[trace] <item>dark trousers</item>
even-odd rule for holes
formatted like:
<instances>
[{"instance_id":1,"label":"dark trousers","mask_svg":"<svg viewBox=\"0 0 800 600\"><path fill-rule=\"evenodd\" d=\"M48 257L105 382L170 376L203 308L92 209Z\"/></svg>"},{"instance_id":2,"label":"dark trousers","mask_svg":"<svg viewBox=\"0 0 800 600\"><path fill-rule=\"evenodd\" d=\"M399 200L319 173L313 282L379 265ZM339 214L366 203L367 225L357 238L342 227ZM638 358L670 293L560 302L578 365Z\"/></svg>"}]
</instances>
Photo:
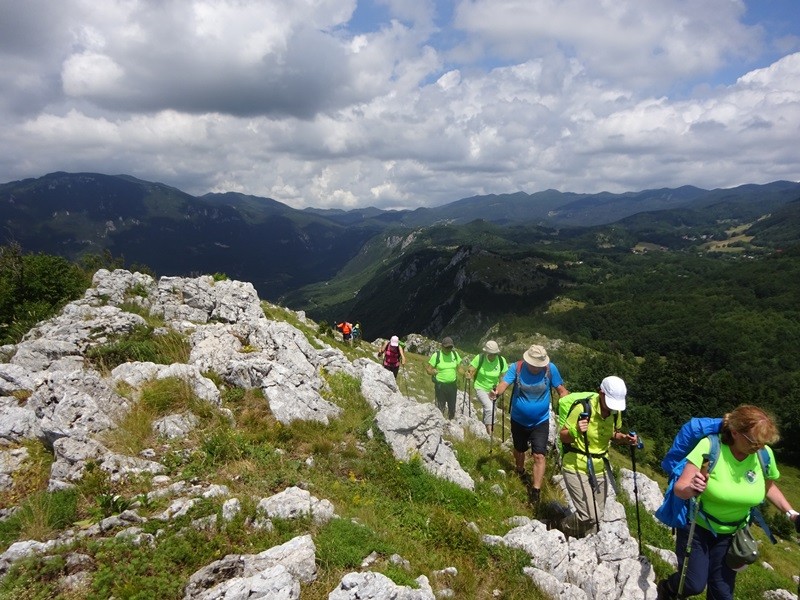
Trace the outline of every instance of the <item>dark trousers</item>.
<instances>
[{"instance_id":1,"label":"dark trousers","mask_svg":"<svg viewBox=\"0 0 800 600\"><path fill-rule=\"evenodd\" d=\"M733 600L736 572L725 564L725 557L733 535L714 534L698 524L695 528L684 586L684 598L700 594L708 586L706 598L713 600ZM688 527L676 531L676 552L678 560L678 572L668 577L668 588L673 594L677 594L688 537Z\"/></svg>"},{"instance_id":2,"label":"dark trousers","mask_svg":"<svg viewBox=\"0 0 800 600\"><path fill-rule=\"evenodd\" d=\"M435 390L436 405L446 418L452 420L455 416L457 393L457 382L444 383L438 382L434 382Z\"/></svg>"}]
</instances>

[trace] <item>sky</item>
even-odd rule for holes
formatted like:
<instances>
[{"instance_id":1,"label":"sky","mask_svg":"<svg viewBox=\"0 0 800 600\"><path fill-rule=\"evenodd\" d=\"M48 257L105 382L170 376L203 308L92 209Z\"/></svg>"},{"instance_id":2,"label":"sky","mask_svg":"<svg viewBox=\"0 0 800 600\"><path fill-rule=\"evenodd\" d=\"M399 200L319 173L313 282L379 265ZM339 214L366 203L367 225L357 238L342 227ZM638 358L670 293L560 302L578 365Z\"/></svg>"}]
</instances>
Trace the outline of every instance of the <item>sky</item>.
<instances>
[{"instance_id":1,"label":"sky","mask_svg":"<svg viewBox=\"0 0 800 600\"><path fill-rule=\"evenodd\" d=\"M398 209L435 206L470 196L556 189L566 192L620 192L688 185L711 189L800 178L800 12L793 0L0 0L0 183L41 176L56 171L125 174L170 185L195 195L230 191L272 198L293 207Z\"/></svg>"}]
</instances>

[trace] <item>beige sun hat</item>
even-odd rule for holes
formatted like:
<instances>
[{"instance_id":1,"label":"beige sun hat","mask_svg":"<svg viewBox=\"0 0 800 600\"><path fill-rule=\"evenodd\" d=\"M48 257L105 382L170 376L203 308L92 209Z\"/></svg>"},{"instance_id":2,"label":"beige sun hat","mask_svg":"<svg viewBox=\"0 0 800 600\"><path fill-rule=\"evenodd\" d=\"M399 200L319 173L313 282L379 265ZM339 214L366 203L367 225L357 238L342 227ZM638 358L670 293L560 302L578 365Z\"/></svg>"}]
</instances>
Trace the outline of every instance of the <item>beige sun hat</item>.
<instances>
[{"instance_id":1,"label":"beige sun hat","mask_svg":"<svg viewBox=\"0 0 800 600\"><path fill-rule=\"evenodd\" d=\"M526 363L534 367L545 367L549 364L550 360L546 351L545 348L539 345L531 345L522 356Z\"/></svg>"},{"instance_id":2,"label":"beige sun hat","mask_svg":"<svg viewBox=\"0 0 800 600\"><path fill-rule=\"evenodd\" d=\"M483 345L482 352L489 354L499 354L500 350L497 342L493 340L489 340Z\"/></svg>"}]
</instances>

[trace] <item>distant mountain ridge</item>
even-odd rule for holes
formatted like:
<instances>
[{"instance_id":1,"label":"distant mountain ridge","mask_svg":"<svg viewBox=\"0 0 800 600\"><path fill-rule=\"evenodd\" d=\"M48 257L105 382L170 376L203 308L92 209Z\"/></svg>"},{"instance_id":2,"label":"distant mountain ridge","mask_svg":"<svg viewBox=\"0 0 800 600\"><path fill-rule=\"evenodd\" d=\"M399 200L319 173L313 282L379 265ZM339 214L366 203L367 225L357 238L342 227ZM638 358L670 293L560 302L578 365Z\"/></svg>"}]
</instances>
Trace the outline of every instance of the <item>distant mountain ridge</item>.
<instances>
[{"instance_id":1,"label":"distant mountain ridge","mask_svg":"<svg viewBox=\"0 0 800 600\"><path fill-rule=\"evenodd\" d=\"M412 210L383 210L373 207L349 210L307 208L299 211L273 199L231 192L193 196L173 187L124 175L56 172L37 178L0 184L0 216L4 226L2 243L19 242L25 252L47 252L75 259L84 253L109 251L129 264L145 264L160 274L189 275L201 272L223 272L234 278L252 282L262 297L273 301L288 294L302 301L294 292L310 284L334 280L340 272L350 280L339 293L352 300L363 287L359 302L374 303L363 295L378 284L369 285L367 275L377 276L400 251L388 249L389 240L419 240L406 249L402 265L429 268L441 259L425 264L408 255L456 238L492 252L501 247L570 239L595 244L593 228L615 225L613 235L634 243L646 232L652 232L651 243L676 243L689 227L717 228L720 221L743 222L778 212L800 197L800 183L780 182L709 191L690 186L625 193L578 194L549 190L533 193L496 194L466 198L442 206ZM758 225L762 237L778 230L782 241L791 241L792 224L768 220ZM467 227L472 223L485 223L454 236L451 227ZM415 230L429 230L429 235L416 236ZM787 218L797 220L796 214L786 209ZM438 254L445 260L450 249Z\"/></svg>"}]
</instances>

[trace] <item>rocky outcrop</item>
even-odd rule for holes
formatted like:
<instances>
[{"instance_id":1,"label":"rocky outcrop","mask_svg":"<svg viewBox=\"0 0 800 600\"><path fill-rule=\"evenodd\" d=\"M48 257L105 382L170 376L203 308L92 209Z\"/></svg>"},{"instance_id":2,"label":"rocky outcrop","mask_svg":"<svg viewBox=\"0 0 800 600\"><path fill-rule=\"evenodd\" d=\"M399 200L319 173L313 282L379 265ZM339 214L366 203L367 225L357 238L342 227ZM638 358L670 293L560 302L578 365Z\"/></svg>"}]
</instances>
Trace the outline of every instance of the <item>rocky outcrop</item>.
<instances>
[{"instance_id":1,"label":"rocky outcrop","mask_svg":"<svg viewBox=\"0 0 800 600\"><path fill-rule=\"evenodd\" d=\"M316 340L314 346L296 327L266 319L252 284L234 281L216 281L208 276L193 278L163 277L157 281L147 275L120 270L99 270L84 297L67 305L57 316L37 324L19 344L3 347L4 363L0 364L0 444L12 447L0 456L0 486L12 487L14 473L24 462L26 451L15 447L29 440L38 440L53 449L54 457L48 487L51 491L71 487L82 478L90 462L106 472L112 481L145 474L158 478L165 468L149 456L126 456L110 451L99 438L116 427L139 399L142 388L153 380L172 378L185 382L196 398L221 411L220 390L207 375L213 373L228 385L261 389L273 416L284 425L296 420L314 420L326 424L341 413L341 408L322 397L326 384L321 372L343 372L361 379L364 392L377 411L376 425L383 429L397 458L404 460L420 455L429 471L472 489L474 484L443 439L443 419L430 404L421 405L402 396L389 372L366 358L352 363L339 351ZM166 365L149 362L130 362L119 365L107 376L92 368L86 357L91 351L146 326L145 313L161 317L166 324L152 334L184 333L190 348L188 363ZM287 509L325 520L333 515L333 506L325 499L312 504L307 491L291 487L273 501L263 500L261 526L268 526L270 515L285 518ZM197 417L186 411L160 418L152 427L167 440L187 436L197 424ZM166 512L164 519L186 511L195 502L184 499ZM393 415L404 414L400 427Z\"/></svg>"},{"instance_id":2,"label":"rocky outcrop","mask_svg":"<svg viewBox=\"0 0 800 600\"><path fill-rule=\"evenodd\" d=\"M10 363L0 365L0 443L15 444L28 439L40 439L51 447L62 437L84 440L108 431L128 412L146 382L174 377L187 383L196 397L218 408L221 402L218 388L204 373L213 372L228 384L246 389L260 387L274 417L284 425L296 420L313 420L326 424L341 413L341 409L321 395L326 385L321 370L347 373L362 380L362 386L376 407L396 403L415 403L402 396L386 370L363 358L353 364L339 351L328 346L318 349L300 331L288 324L266 319L252 284L234 281L216 281L208 276L193 278L163 277L157 282L145 274L99 270L83 298L67 305L59 315L36 326L9 353ZM130 304L163 318L166 324L156 335L172 330L187 334L190 347L188 364L161 365L148 362L129 362L116 367L107 378L87 366L85 353L147 324L143 316L122 309ZM376 421L389 434L396 457L405 460L414 455L422 456L428 470L470 488L474 485L444 441L441 418L433 429L427 416L430 406L422 405L401 428L391 427L385 415ZM154 425L159 433L170 438L187 434L193 427L192 415L182 414L164 418ZM51 489L69 485L79 474L59 463L59 475L51 483ZM103 464L121 464L117 458L105 461L94 455ZM124 397L116 391L122 384L127 391ZM372 390L383 390L377 397Z\"/></svg>"}]
</instances>

